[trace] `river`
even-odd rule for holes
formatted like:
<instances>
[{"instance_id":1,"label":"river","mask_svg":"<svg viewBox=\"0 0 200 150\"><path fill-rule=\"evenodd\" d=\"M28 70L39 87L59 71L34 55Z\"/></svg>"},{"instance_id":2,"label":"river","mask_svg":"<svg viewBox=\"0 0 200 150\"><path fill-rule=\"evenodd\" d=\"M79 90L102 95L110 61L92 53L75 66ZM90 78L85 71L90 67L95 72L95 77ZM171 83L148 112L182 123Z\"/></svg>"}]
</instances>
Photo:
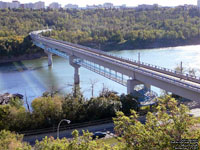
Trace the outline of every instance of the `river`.
<instances>
[{"instance_id":1,"label":"river","mask_svg":"<svg viewBox=\"0 0 200 150\"><path fill-rule=\"evenodd\" d=\"M8 92L11 93L19 93L27 96L29 103L34 99L39 96L41 96L43 92L48 91L52 91L57 90L64 94L72 91L73 79L74 70L69 64L68 60L55 56L53 59L53 67L49 68L47 64L47 58L44 58L32 60L15 62L12 63L0 64L0 94ZM137 60L138 58L138 54L140 51L141 61L152 64L172 69L179 65L182 60L183 64L183 67L192 68L199 71L200 61L200 45L193 46L187 46L167 48L153 49L137 50L133 50L113 51L108 53L120 56ZM105 87L111 90L117 91L119 94L126 93L126 88L110 80L103 77L84 68L80 68L80 82L81 90L86 98L91 97L91 82L96 82L94 90L94 95L97 96L101 90ZM159 91L156 87L152 89L159 93Z\"/></svg>"}]
</instances>

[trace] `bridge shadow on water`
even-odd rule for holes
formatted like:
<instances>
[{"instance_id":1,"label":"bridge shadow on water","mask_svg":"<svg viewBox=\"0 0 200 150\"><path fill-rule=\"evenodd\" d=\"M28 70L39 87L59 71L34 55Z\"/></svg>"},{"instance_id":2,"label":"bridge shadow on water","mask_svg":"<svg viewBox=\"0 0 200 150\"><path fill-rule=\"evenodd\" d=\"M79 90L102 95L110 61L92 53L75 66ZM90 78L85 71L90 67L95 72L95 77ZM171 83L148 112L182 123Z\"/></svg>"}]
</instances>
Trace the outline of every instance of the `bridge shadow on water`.
<instances>
[{"instance_id":1,"label":"bridge shadow on water","mask_svg":"<svg viewBox=\"0 0 200 150\"><path fill-rule=\"evenodd\" d=\"M23 61L16 61L18 62L14 62L4 63L0 64L0 72L2 73L17 72L29 71L33 71L41 69L45 67L46 66L39 66L35 67L37 66L31 67L32 66L28 67L26 66L21 62Z\"/></svg>"},{"instance_id":2,"label":"bridge shadow on water","mask_svg":"<svg viewBox=\"0 0 200 150\"><path fill-rule=\"evenodd\" d=\"M18 62L7 63L3 64L0 65L0 79L1 83L0 88L1 91L8 92L13 91L11 92L16 92L20 91L20 92L24 91L23 93L19 93L23 95L27 92L27 91L33 93L30 95L38 95L38 92L36 88L45 90L46 88L42 82L38 80L38 79L34 74L32 71L33 70L38 70L43 68L45 66L33 67L27 67L22 61L18 61Z\"/></svg>"}]
</instances>

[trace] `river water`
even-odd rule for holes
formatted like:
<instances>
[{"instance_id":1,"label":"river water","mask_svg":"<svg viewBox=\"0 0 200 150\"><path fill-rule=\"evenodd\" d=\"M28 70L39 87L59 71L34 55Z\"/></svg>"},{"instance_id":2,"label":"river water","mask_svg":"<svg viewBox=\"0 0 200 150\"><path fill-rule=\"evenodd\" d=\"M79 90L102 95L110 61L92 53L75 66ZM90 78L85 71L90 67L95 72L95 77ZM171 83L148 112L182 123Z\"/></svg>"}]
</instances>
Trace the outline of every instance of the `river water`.
<instances>
[{"instance_id":1,"label":"river water","mask_svg":"<svg viewBox=\"0 0 200 150\"><path fill-rule=\"evenodd\" d=\"M43 92L48 91L52 91L57 90L63 93L68 93L72 91L74 69L70 66L68 60L58 57L53 57L53 67L49 68L47 64L47 58L43 58L39 59L24 61L2 64L0 64L0 94L8 92L11 93L19 93L27 96L29 103L35 98L42 95ZM153 49L137 50L133 50L113 51L108 53L120 56L137 60L138 58L138 54L140 51L141 61L152 64L171 69L173 69L180 64L181 60L183 63L183 67L189 68L193 68L196 70L200 70L200 45L193 46L188 46L167 48ZM122 93L126 93L126 88L110 80L103 77L84 68L80 68L80 81L81 91L83 92L84 96L88 98L91 97L91 82L95 82L94 89L94 94L96 97L103 88L116 91L120 94ZM152 89L159 93L159 90L155 88Z\"/></svg>"}]
</instances>

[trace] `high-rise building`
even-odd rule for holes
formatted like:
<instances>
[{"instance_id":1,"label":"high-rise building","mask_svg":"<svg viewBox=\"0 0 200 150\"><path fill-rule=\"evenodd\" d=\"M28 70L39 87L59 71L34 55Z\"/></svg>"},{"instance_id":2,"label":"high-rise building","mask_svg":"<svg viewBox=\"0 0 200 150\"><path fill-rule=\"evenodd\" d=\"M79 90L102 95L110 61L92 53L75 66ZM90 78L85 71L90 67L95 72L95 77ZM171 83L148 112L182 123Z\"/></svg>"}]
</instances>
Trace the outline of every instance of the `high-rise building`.
<instances>
[{"instance_id":1,"label":"high-rise building","mask_svg":"<svg viewBox=\"0 0 200 150\"><path fill-rule=\"evenodd\" d=\"M105 8L114 8L114 5L111 3L104 3L103 6Z\"/></svg>"},{"instance_id":2,"label":"high-rise building","mask_svg":"<svg viewBox=\"0 0 200 150\"><path fill-rule=\"evenodd\" d=\"M61 5L59 3L55 2L51 3L49 6L49 8L54 9L60 9L61 7Z\"/></svg>"},{"instance_id":3,"label":"high-rise building","mask_svg":"<svg viewBox=\"0 0 200 150\"><path fill-rule=\"evenodd\" d=\"M4 8L3 7L3 3L4 2L0 1L0 9Z\"/></svg>"},{"instance_id":4,"label":"high-rise building","mask_svg":"<svg viewBox=\"0 0 200 150\"><path fill-rule=\"evenodd\" d=\"M13 0L11 4L10 3L10 7L11 9L15 8L16 9L20 7L20 2L16 0Z\"/></svg>"},{"instance_id":5,"label":"high-rise building","mask_svg":"<svg viewBox=\"0 0 200 150\"><path fill-rule=\"evenodd\" d=\"M16 9L22 7L20 8L29 9L44 9L45 7L45 3L41 1L35 2L37 3L33 3L19 4L21 3L17 0L13 0L12 3L6 2L4 2L0 1L0 9L10 8L12 9Z\"/></svg>"},{"instance_id":6,"label":"high-rise building","mask_svg":"<svg viewBox=\"0 0 200 150\"><path fill-rule=\"evenodd\" d=\"M200 8L200 0L197 0L197 7Z\"/></svg>"},{"instance_id":7,"label":"high-rise building","mask_svg":"<svg viewBox=\"0 0 200 150\"><path fill-rule=\"evenodd\" d=\"M0 9L11 8L11 3L7 2L2 2L1 0L0 5Z\"/></svg>"},{"instance_id":8,"label":"high-rise building","mask_svg":"<svg viewBox=\"0 0 200 150\"><path fill-rule=\"evenodd\" d=\"M69 9L78 9L78 5L68 4L64 6L66 7L64 8Z\"/></svg>"},{"instance_id":9,"label":"high-rise building","mask_svg":"<svg viewBox=\"0 0 200 150\"><path fill-rule=\"evenodd\" d=\"M32 9L44 9L45 7L45 3L41 1L34 3L34 8Z\"/></svg>"},{"instance_id":10,"label":"high-rise building","mask_svg":"<svg viewBox=\"0 0 200 150\"><path fill-rule=\"evenodd\" d=\"M32 3L28 3L24 4L24 9L34 9L34 4Z\"/></svg>"}]
</instances>

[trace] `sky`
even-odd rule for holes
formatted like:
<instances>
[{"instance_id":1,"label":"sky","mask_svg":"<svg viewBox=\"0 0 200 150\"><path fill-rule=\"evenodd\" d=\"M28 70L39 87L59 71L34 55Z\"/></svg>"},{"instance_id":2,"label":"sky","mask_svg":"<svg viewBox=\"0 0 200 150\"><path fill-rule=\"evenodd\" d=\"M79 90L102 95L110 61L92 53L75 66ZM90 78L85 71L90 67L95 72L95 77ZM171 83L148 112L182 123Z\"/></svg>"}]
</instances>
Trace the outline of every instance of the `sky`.
<instances>
[{"instance_id":1,"label":"sky","mask_svg":"<svg viewBox=\"0 0 200 150\"><path fill-rule=\"evenodd\" d=\"M158 4L162 6L174 6L187 4L191 4L195 5L197 4L197 0L42 0L40 1L44 1L46 6L53 2L57 2L61 4L63 6L70 3L71 4L77 4L81 7L83 7L87 5L100 4L104 4L102 3L108 2L113 3L115 5L119 5L126 4L128 6L136 6L142 4ZM21 2L19 3L23 3L36 2L40 0L17 0ZM12 0L2 0L0 1L8 2L12 2Z\"/></svg>"}]
</instances>

